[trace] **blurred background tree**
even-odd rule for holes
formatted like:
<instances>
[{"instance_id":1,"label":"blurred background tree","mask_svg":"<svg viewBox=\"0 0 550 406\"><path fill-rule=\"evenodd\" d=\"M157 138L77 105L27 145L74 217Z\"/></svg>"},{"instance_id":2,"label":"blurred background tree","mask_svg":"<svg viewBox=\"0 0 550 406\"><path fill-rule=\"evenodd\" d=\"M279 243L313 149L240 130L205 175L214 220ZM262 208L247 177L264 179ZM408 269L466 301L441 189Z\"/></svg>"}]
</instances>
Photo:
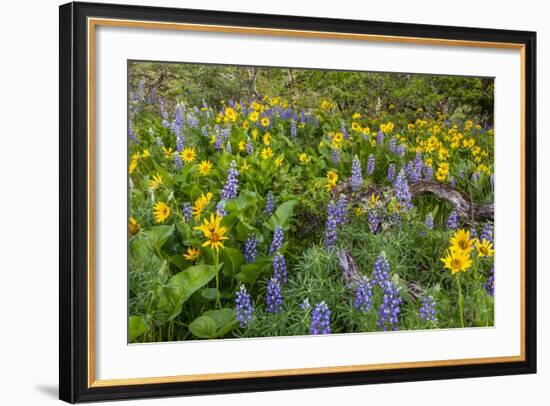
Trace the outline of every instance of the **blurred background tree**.
<instances>
[{"instance_id":1,"label":"blurred background tree","mask_svg":"<svg viewBox=\"0 0 550 406\"><path fill-rule=\"evenodd\" d=\"M424 115L435 118L441 112L452 122L462 121L467 117L488 126L493 126L494 78L398 73L389 73L283 68L233 66L198 64L145 62L131 61L129 65L130 89L137 89L141 82L149 95L154 88L158 95L172 101L181 102L191 105L199 105L204 102L218 108L222 102L231 99L237 101L266 96L273 97L280 96L303 107L316 106L324 99L335 101L341 110L355 111L372 116L378 116L386 114L398 115L407 120L412 120L417 109L422 109Z\"/></svg>"}]
</instances>

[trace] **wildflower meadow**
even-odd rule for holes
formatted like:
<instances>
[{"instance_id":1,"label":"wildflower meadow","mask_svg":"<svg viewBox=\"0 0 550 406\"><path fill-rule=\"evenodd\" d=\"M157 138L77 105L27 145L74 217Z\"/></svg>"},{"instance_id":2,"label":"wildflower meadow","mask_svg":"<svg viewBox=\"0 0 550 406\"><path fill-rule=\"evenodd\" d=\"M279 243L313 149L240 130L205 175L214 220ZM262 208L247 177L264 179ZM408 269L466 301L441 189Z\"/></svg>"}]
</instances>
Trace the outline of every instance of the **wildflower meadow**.
<instances>
[{"instance_id":1,"label":"wildflower meadow","mask_svg":"<svg viewBox=\"0 0 550 406\"><path fill-rule=\"evenodd\" d=\"M333 334L493 326L495 285L494 258L494 178L493 79L487 78L259 67L249 67L129 61L128 106L128 203L129 341L133 343L209 339Z\"/></svg>"}]
</instances>

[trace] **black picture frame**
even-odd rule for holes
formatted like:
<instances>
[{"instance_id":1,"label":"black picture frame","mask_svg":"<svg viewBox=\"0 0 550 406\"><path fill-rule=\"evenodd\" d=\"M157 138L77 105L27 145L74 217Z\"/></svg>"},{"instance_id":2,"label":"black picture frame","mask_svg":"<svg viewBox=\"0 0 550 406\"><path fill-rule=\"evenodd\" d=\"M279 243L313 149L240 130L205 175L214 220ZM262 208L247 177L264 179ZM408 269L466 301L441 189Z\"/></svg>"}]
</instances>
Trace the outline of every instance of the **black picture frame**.
<instances>
[{"instance_id":1,"label":"black picture frame","mask_svg":"<svg viewBox=\"0 0 550 406\"><path fill-rule=\"evenodd\" d=\"M76 2L60 6L60 32L59 36L60 58L60 112L60 158L59 162L60 200L59 304L60 318L59 367L59 398L68 402L75 402L184 395L228 393L396 382L536 373L536 36L534 32L334 19L240 13ZM524 108L525 155L524 210L525 246L524 337L525 359L521 361L465 365L408 368L359 372L346 372L214 380L207 381L162 383L93 387L88 384L88 281L86 276L88 263L87 240L88 231L87 146L87 21L88 17L98 17L135 20L300 30L465 41L481 41L491 43L510 43L523 45L525 54Z\"/></svg>"}]
</instances>

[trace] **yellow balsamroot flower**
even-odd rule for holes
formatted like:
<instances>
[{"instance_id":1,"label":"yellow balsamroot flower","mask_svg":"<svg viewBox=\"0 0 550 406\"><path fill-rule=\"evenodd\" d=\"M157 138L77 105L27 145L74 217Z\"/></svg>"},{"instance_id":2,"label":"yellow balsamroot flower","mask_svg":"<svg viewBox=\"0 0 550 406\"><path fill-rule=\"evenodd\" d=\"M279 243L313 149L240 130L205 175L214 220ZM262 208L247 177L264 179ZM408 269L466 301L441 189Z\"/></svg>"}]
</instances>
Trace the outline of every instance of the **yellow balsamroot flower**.
<instances>
[{"instance_id":1,"label":"yellow balsamroot flower","mask_svg":"<svg viewBox=\"0 0 550 406\"><path fill-rule=\"evenodd\" d=\"M269 147L267 147L262 149L261 154L262 159L266 160L273 156L273 152L271 148Z\"/></svg>"},{"instance_id":2,"label":"yellow balsamroot flower","mask_svg":"<svg viewBox=\"0 0 550 406\"><path fill-rule=\"evenodd\" d=\"M281 167L283 163L284 159L284 157L285 156L281 155L275 159L275 163L276 167Z\"/></svg>"},{"instance_id":3,"label":"yellow balsamroot flower","mask_svg":"<svg viewBox=\"0 0 550 406\"><path fill-rule=\"evenodd\" d=\"M241 140L238 145L239 149L239 151L244 151L246 148L246 142L245 140Z\"/></svg>"},{"instance_id":4,"label":"yellow balsamroot flower","mask_svg":"<svg viewBox=\"0 0 550 406\"><path fill-rule=\"evenodd\" d=\"M442 182L446 180L447 179L448 171L445 170L440 167L436 172L435 176L438 181Z\"/></svg>"},{"instance_id":5,"label":"yellow balsamroot flower","mask_svg":"<svg viewBox=\"0 0 550 406\"><path fill-rule=\"evenodd\" d=\"M339 178L337 173L333 170L329 170L326 175L327 179L329 183L336 184Z\"/></svg>"},{"instance_id":6,"label":"yellow balsamroot flower","mask_svg":"<svg viewBox=\"0 0 550 406\"><path fill-rule=\"evenodd\" d=\"M444 264L445 268L449 269L453 276L459 272L464 272L472 266L472 260L470 259L470 255L468 251L464 251L456 248L457 247L450 247L447 251L445 257L441 258L441 260Z\"/></svg>"},{"instance_id":7,"label":"yellow balsamroot flower","mask_svg":"<svg viewBox=\"0 0 550 406\"><path fill-rule=\"evenodd\" d=\"M194 227L194 229L202 231L203 234L206 240L202 245L204 248L209 246L217 251L224 248L223 241L229 239L225 235L229 229L220 225L223 216L215 216L211 212L210 221L204 219L202 226Z\"/></svg>"},{"instance_id":8,"label":"yellow balsamroot flower","mask_svg":"<svg viewBox=\"0 0 550 406\"><path fill-rule=\"evenodd\" d=\"M453 235L450 240L451 246L461 250L470 252L471 251L474 240L470 238L470 230L458 229Z\"/></svg>"},{"instance_id":9,"label":"yellow balsamroot flower","mask_svg":"<svg viewBox=\"0 0 550 406\"><path fill-rule=\"evenodd\" d=\"M268 127L270 125L270 121L268 117L262 117L260 120L260 124L264 127Z\"/></svg>"},{"instance_id":10,"label":"yellow balsamroot flower","mask_svg":"<svg viewBox=\"0 0 550 406\"><path fill-rule=\"evenodd\" d=\"M360 124L357 122L352 122L352 130L355 131L359 132L362 129Z\"/></svg>"},{"instance_id":11,"label":"yellow balsamroot flower","mask_svg":"<svg viewBox=\"0 0 550 406\"><path fill-rule=\"evenodd\" d=\"M258 111L253 111L253 112L249 114L248 119L252 122L257 122L259 118L260 114Z\"/></svg>"},{"instance_id":12,"label":"yellow balsamroot flower","mask_svg":"<svg viewBox=\"0 0 550 406\"><path fill-rule=\"evenodd\" d=\"M211 144L211 145L216 143L216 139L217 140L215 135L211 135L209 143Z\"/></svg>"},{"instance_id":13,"label":"yellow balsamroot flower","mask_svg":"<svg viewBox=\"0 0 550 406\"><path fill-rule=\"evenodd\" d=\"M163 186L163 179L161 175L159 174L155 174L157 175L153 175L151 180L149 180L148 185L149 189L154 190L155 190L161 186L162 184Z\"/></svg>"},{"instance_id":14,"label":"yellow balsamroot flower","mask_svg":"<svg viewBox=\"0 0 550 406\"><path fill-rule=\"evenodd\" d=\"M407 126L408 130L411 131L415 129L415 124L411 123L410 122Z\"/></svg>"},{"instance_id":15,"label":"yellow balsamroot flower","mask_svg":"<svg viewBox=\"0 0 550 406\"><path fill-rule=\"evenodd\" d=\"M148 149L144 149L142 153L142 157L145 158L151 157L149 156L151 155L149 150Z\"/></svg>"},{"instance_id":16,"label":"yellow balsamroot flower","mask_svg":"<svg viewBox=\"0 0 550 406\"><path fill-rule=\"evenodd\" d=\"M204 176L209 174L211 170L213 165L212 165L211 161L207 160L202 160L198 165L198 171L200 175Z\"/></svg>"},{"instance_id":17,"label":"yellow balsamroot flower","mask_svg":"<svg viewBox=\"0 0 550 406\"><path fill-rule=\"evenodd\" d=\"M355 119L359 119L361 118L361 114L357 112L356 112L352 115L352 119L357 120Z\"/></svg>"},{"instance_id":18,"label":"yellow balsamroot flower","mask_svg":"<svg viewBox=\"0 0 550 406\"><path fill-rule=\"evenodd\" d=\"M254 129L253 129L252 133L252 137L254 141L256 141L258 137L258 129L256 128Z\"/></svg>"},{"instance_id":19,"label":"yellow balsamroot flower","mask_svg":"<svg viewBox=\"0 0 550 406\"><path fill-rule=\"evenodd\" d=\"M270 133L268 132L266 132L263 136L263 141L264 145L269 146L271 143L272 137Z\"/></svg>"},{"instance_id":20,"label":"yellow balsamroot flower","mask_svg":"<svg viewBox=\"0 0 550 406\"><path fill-rule=\"evenodd\" d=\"M171 147L167 148L163 146L162 148L163 154L164 152L164 157L168 159L172 159L173 153L174 152L172 148Z\"/></svg>"},{"instance_id":21,"label":"yellow balsamroot flower","mask_svg":"<svg viewBox=\"0 0 550 406\"><path fill-rule=\"evenodd\" d=\"M354 212L357 217L362 216L364 212L362 208L358 206L356 208L355 206Z\"/></svg>"},{"instance_id":22,"label":"yellow balsamroot flower","mask_svg":"<svg viewBox=\"0 0 550 406\"><path fill-rule=\"evenodd\" d=\"M200 254L200 250L190 247L189 247L186 252L187 253L183 254L184 258L190 261L194 261L199 258Z\"/></svg>"},{"instance_id":23,"label":"yellow balsamroot flower","mask_svg":"<svg viewBox=\"0 0 550 406\"><path fill-rule=\"evenodd\" d=\"M344 137L342 132L337 132L332 135L333 143L337 143L341 144L343 142L344 138Z\"/></svg>"},{"instance_id":24,"label":"yellow balsamroot flower","mask_svg":"<svg viewBox=\"0 0 550 406\"><path fill-rule=\"evenodd\" d=\"M374 208L377 204L379 202L380 196L375 194L376 193L372 193L370 198L369 201L369 206L372 208Z\"/></svg>"},{"instance_id":25,"label":"yellow balsamroot flower","mask_svg":"<svg viewBox=\"0 0 550 406\"><path fill-rule=\"evenodd\" d=\"M238 114L237 113L234 109L230 107L226 107L225 112L225 121L228 122L228 121L235 122L237 118Z\"/></svg>"},{"instance_id":26,"label":"yellow balsamroot flower","mask_svg":"<svg viewBox=\"0 0 550 406\"><path fill-rule=\"evenodd\" d=\"M198 198L195 201L195 203L192 209L194 209L192 213L195 218L200 218L201 215L205 208L210 202L213 196L214 195L210 192L206 193L208 194L203 194Z\"/></svg>"},{"instance_id":27,"label":"yellow balsamroot flower","mask_svg":"<svg viewBox=\"0 0 550 406\"><path fill-rule=\"evenodd\" d=\"M425 161L425 165L429 167L432 167L433 163L433 159L430 157L431 158L427 158Z\"/></svg>"},{"instance_id":28,"label":"yellow balsamroot flower","mask_svg":"<svg viewBox=\"0 0 550 406\"><path fill-rule=\"evenodd\" d=\"M247 121L243 121L242 124L242 128L245 129L245 130L249 128L249 123Z\"/></svg>"},{"instance_id":29,"label":"yellow balsamroot flower","mask_svg":"<svg viewBox=\"0 0 550 406\"><path fill-rule=\"evenodd\" d=\"M465 122L464 129L466 131L470 130L473 126L473 121L469 120Z\"/></svg>"},{"instance_id":30,"label":"yellow balsamroot flower","mask_svg":"<svg viewBox=\"0 0 550 406\"><path fill-rule=\"evenodd\" d=\"M193 162L195 160L197 153L196 155L196 150L192 147L186 147L181 153L181 158L182 158L184 162L189 163Z\"/></svg>"},{"instance_id":31,"label":"yellow balsamroot flower","mask_svg":"<svg viewBox=\"0 0 550 406\"><path fill-rule=\"evenodd\" d=\"M244 173L248 172L248 171L250 167L247 163L248 162L244 161L243 162L240 168L241 172Z\"/></svg>"},{"instance_id":32,"label":"yellow balsamroot flower","mask_svg":"<svg viewBox=\"0 0 550 406\"><path fill-rule=\"evenodd\" d=\"M299 156L299 161L306 164L310 162L311 158L305 153L301 153Z\"/></svg>"},{"instance_id":33,"label":"yellow balsamroot flower","mask_svg":"<svg viewBox=\"0 0 550 406\"><path fill-rule=\"evenodd\" d=\"M133 159L130 161L129 168L129 173L132 174L135 170L136 169L138 164L138 160L137 159Z\"/></svg>"},{"instance_id":34,"label":"yellow balsamroot flower","mask_svg":"<svg viewBox=\"0 0 550 406\"><path fill-rule=\"evenodd\" d=\"M492 257L494 254L493 244L489 241L484 238L481 242L479 239L476 239L475 244L478 256L481 257Z\"/></svg>"},{"instance_id":35,"label":"yellow balsamroot flower","mask_svg":"<svg viewBox=\"0 0 550 406\"><path fill-rule=\"evenodd\" d=\"M129 220L129 232L131 236L132 236L136 235L139 231L140 230L140 226L139 225L134 217L130 217Z\"/></svg>"},{"instance_id":36,"label":"yellow balsamroot flower","mask_svg":"<svg viewBox=\"0 0 550 406\"><path fill-rule=\"evenodd\" d=\"M162 223L170 216L171 212L170 208L169 207L166 203L162 202L157 202L154 207L154 209L153 213L156 223Z\"/></svg>"}]
</instances>

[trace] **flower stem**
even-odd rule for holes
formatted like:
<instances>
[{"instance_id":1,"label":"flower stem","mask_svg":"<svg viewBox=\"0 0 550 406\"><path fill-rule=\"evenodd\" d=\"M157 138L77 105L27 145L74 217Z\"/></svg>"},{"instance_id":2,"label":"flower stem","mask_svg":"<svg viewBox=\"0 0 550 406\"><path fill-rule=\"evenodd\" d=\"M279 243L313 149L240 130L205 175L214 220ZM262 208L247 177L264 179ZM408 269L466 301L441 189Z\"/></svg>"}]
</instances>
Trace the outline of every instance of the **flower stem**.
<instances>
[{"instance_id":1,"label":"flower stem","mask_svg":"<svg viewBox=\"0 0 550 406\"><path fill-rule=\"evenodd\" d=\"M214 250L214 264L216 275L216 302L218 307L221 308L220 292L219 279L219 254L218 250Z\"/></svg>"},{"instance_id":2,"label":"flower stem","mask_svg":"<svg viewBox=\"0 0 550 406\"><path fill-rule=\"evenodd\" d=\"M460 316L461 326L463 328L465 327L464 323L463 314L463 298L460 281L459 275L457 274L456 278L458 290L459 297L458 299Z\"/></svg>"}]
</instances>

